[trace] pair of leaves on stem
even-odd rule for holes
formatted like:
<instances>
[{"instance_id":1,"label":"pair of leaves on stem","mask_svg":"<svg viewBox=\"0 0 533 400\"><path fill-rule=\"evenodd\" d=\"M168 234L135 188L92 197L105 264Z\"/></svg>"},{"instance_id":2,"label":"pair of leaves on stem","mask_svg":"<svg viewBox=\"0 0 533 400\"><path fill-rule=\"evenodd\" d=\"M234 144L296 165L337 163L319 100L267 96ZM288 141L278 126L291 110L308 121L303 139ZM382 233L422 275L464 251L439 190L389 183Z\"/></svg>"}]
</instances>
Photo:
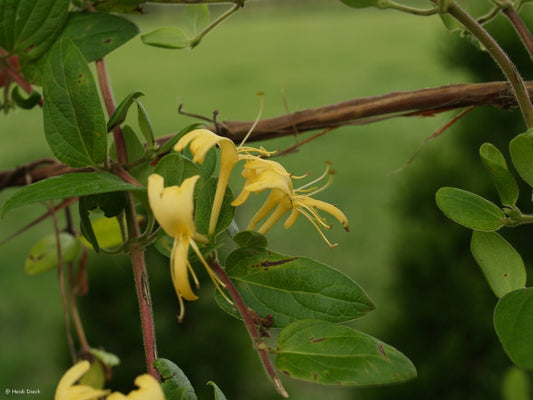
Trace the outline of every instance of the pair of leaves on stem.
<instances>
[{"instance_id":1,"label":"pair of leaves on stem","mask_svg":"<svg viewBox=\"0 0 533 400\"><path fill-rule=\"evenodd\" d=\"M271 349L278 369L290 377L325 384L362 385L387 384L412 379L416 374L416 370L407 357L377 339L347 327L337 324L362 317L374 309L374 305L360 286L345 274L319 262L303 257L291 257L275 253L261 246L266 246L266 239L255 232L243 231L234 238L242 247L235 250L228 256L225 263L226 273L232 281L247 307L257 315L270 318L271 328L281 329L275 349ZM217 291L215 295L220 307L236 318L241 318Z\"/></svg>"}]
</instances>

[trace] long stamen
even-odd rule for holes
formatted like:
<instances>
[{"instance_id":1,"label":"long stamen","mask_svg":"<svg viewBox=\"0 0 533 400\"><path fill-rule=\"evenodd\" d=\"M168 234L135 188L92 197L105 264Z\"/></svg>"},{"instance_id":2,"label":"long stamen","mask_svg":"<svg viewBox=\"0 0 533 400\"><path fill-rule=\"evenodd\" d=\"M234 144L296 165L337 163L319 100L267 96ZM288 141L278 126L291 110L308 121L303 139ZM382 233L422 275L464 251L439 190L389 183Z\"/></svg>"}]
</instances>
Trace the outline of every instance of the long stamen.
<instances>
[{"instance_id":1,"label":"long stamen","mask_svg":"<svg viewBox=\"0 0 533 400\"><path fill-rule=\"evenodd\" d=\"M331 229L332 227L331 225L327 223L325 218L321 217L317 210L316 210L311 206L309 206L300 202L297 202L299 211L303 214L306 215L307 218L316 220L318 222L326 229ZM304 209L312 215L307 215L305 214L303 209Z\"/></svg>"},{"instance_id":2,"label":"long stamen","mask_svg":"<svg viewBox=\"0 0 533 400\"><path fill-rule=\"evenodd\" d=\"M317 225L316 221L304 211L303 210L299 210L312 224L319 233L323 239L328 245L331 248L335 247L338 245L337 243L333 244L329 241L323 232L319 225Z\"/></svg>"},{"instance_id":3,"label":"long stamen","mask_svg":"<svg viewBox=\"0 0 533 400\"><path fill-rule=\"evenodd\" d=\"M181 323L182 322L185 315L185 307L182 296L178 293L178 297L179 305L180 312L177 318L179 323Z\"/></svg>"},{"instance_id":4,"label":"long stamen","mask_svg":"<svg viewBox=\"0 0 533 400\"><path fill-rule=\"evenodd\" d=\"M260 98L260 108L257 116L249 130L242 141L238 147L239 152L255 128L261 118L264 106L264 99L263 101L264 93L262 92L258 92L257 94Z\"/></svg>"},{"instance_id":5,"label":"long stamen","mask_svg":"<svg viewBox=\"0 0 533 400\"><path fill-rule=\"evenodd\" d=\"M295 190L297 192L306 192L306 188L322 180L325 176L329 174L330 178L326 184L322 188L318 189L314 188L310 190L318 190L314 192L311 193L313 194L318 193L318 192L323 190L329 186L331 181L332 174L330 172L330 168L331 162L328 161L326 164L327 164L325 171L319 177L312 181L300 187Z\"/></svg>"}]
</instances>

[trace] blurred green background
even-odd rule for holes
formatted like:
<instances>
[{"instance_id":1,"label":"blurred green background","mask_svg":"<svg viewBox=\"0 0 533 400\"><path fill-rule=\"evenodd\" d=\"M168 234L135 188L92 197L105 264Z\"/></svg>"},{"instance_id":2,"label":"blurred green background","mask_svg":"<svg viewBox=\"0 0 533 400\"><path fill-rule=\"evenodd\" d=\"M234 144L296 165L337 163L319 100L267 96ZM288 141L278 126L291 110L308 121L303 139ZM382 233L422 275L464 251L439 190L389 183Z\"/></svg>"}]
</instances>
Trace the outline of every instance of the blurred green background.
<instances>
[{"instance_id":1,"label":"blurred green background","mask_svg":"<svg viewBox=\"0 0 533 400\"><path fill-rule=\"evenodd\" d=\"M143 45L137 37L108 57L107 62L117 102L135 89L146 92L143 102L158 136L174 133L195 120L176 113L179 102L190 112L209 116L218 109L222 120L254 120L259 108L258 91L265 92L264 118L285 113L282 90L291 112L353 98L482 79L502 79L496 75L477 76L464 66L466 60L475 59L478 52L469 45L457 45L457 40L446 31L438 17L419 18L390 11L356 10L328 0L251 0L245 8L215 30L194 51L157 49ZM491 338L497 364L508 365L489 322L494 302L468 251L468 232L453 225L437 212L431 197L439 186L457 184L468 153L456 145L465 133L457 124L436 140L426 145L425 150L413 163L399 173L391 174L410 158L426 138L456 114L425 118L402 118L365 126L341 128L321 137L282 160L290 171L320 175L329 159L337 172L333 185L319 197L338 205L350 219L350 234L337 225L327 235L340 246L330 250L304 218L287 232L280 224L268 234L270 247L280 253L309 256L346 272L364 288L376 304L376 311L350 325L385 340L426 368L427 357L446 359L448 353L464 351L453 343L464 340L459 333L433 354L432 350L451 316L461 315L463 323L473 318L459 304L472 300L466 297L447 313L439 310L450 299L452 283L441 277L456 265L445 264L445 254L452 264L456 253L459 269L469 271L471 278L456 277L466 292L481 293L482 304L467 310L483 317L478 328ZM0 247L0 387L40 389L42 399L50 399L56 384L69 362L57 276L52 272L30 278L24 274L24 260L33 243L53 229L49 220ZM187 318L181 326L176 319L178 304L169 279L168 261L152 251L147 254L154 293L154 308L161 356L172 359L186 371L202 398L212 398L204 382L215 380L230 399L277 399L254 352L242 324L215 308L209 283L203 283L200 301L187 305ZM127 391L131 388L134 376L144 371L133 281L127 259L91 255L89 270L92 291L80 301L90 342L118 355L122 362L109 386ZM40 111L15 111L0 119L0 169L7 169L50 154L43 137ZM293 399L320 399L385 398L454 398L445 396L446 379L441 388L424 379L388 389L329 388L282 379ZM146 7L147 15L131 17L145 33L156 27L178 25L183 18L183 7ZM13 211L0 221L0 240L45 211L38 205ZM453 374L454 359L447 364L420 370L422 377ZM262 143L270 149L282 149L294 144L294 137ZM251 207L239 210L238 222L244 226L254 211ZM448 228L462 238L458 243L439 235ZM506 111L507 127L520 117ZM14 190L0 191L1 205ZM463 187L474 190L477 178L471 178ZM500 375L493 374L491 390L499 384ZM482 68L491 62L479 51ZM431 230L433 242L423 241ZM436 254L442 262L437 266L432 260ZM221 13L222 7L212 7L213 14ZM429 174L441 170L439 180ZM418 290L408 287L416 280ZM440 323L426 321L428 315ZM468 144L476 151L477 141Z\"/></svg>"}]
</instances>

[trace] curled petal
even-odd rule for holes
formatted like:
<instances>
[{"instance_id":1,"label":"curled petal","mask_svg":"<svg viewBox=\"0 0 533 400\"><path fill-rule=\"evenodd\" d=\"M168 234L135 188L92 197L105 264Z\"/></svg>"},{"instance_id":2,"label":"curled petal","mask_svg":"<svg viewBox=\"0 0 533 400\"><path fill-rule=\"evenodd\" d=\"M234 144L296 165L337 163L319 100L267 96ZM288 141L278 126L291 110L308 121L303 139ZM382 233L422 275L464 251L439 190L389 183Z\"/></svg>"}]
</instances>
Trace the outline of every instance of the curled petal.
<instances>
[{"instance_id":1,"label":"curled petal","mask_svg":"<svg viewBox=\"0 0 533 400\"><path fill-rule=\"evenodd\" d=\"M238 159L238 152L234 143L228 138L216 135L216 134L206 129L196 129L184 135L177 143L174 148L175 151L182 151L188 144L193 155L193 161L196 162L203 163L203 162L208 151L214 146L218 144L222 151L222 160L233 160L234 165Z\"/></svg>"},{"instance_id":2,"label":"curled petal","mask_svg":"<svg viewBox=\"0 0 533 400\"><path fill-rule=\"evenodd\" d=\"M309 197L303 196L297 196L296 202L302 204L303 206L316 208L320 210L324 211L336 218L343 226L346 231L349 231L348 220L344 213L338 208L334 205L320 200L313 199Z\"/></svg>"}]
</instances>

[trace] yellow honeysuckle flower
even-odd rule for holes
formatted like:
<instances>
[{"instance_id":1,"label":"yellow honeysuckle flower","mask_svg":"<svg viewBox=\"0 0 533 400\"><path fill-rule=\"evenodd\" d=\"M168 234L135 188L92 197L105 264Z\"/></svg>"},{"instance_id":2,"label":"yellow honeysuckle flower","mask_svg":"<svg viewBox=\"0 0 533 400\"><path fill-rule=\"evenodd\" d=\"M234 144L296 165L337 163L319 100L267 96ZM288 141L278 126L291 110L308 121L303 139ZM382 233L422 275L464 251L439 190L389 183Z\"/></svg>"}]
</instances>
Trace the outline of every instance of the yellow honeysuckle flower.
<instances>
[{"instance_id":1,"label":"yellow honeysuckle flower","mask_svg":"<svg viewBox=\"0 0 533 400\"><path fill-rule=\"evenodd\" d=\"M165 396L160 384L155 378L148 374L144 374L139 376L135 379L135 385L140 389L131 391L127 396L119 392L114 392L107 397L107 400L165 400Z\"/></svg>"},{"instance_id":2,"label":"yellow honeysuckle flower","mask_svg":"<svg viewBox=\"0 0 533 400\"><path fill-rule=\"evenodd\" d=\"M184 135L177 143L174 148L175 151L182 151L188 144L193 155L193 161L202 164L208 151L217 144L221 150L220 170L214 199L212 207L208 231L209 235L214 234L226 188L229 180L232 168L239 161L238 151L234 143L228 138L219 136L212 132L206 129L196 129Z\"/></svg>"},{"instance_id":3,"label":"yellow honeysuckle flower","mask_svg":"<svg viewBox=\"0 0 533 400\"><path fill-rule=\"evenodd\" d=\"M174 239L170 260L172 281L180 304L180 313L177 319L182 320L184 315L184 306L183 299L193 301L198 298L194 293L190 285L189 276L189 271L197 287L199 283L188 260L189 246L194 251L206 269L218 289L224 286L208 265L198 248L197 243L208 243L207 238L197 232L193 217L194 207L194 188L199 176L198 175L185 179L180 186L164 187L164 178L157 174L151 174L148 179L148 199L155 218L166 233Z\"/></svg>"},{"instance_id":4,"label":"yellow honeysuckle flower","mask_svg":"<svg viewBox=\"0 0 533 400\"><path fill-rule=\"evenodd\" d=\"M208 235L213 235L215 231L225 192L234 165L240 160L254 158L258 158L251 153L256 153L268 156L273 153L261 148L259 149L243 145L244 143L237 147L231 139L220 136L206 129L196 129L186 134L178 141L174 147L174 151L181 151L188 145L193 156L193 161L202 164L208 151L214 146L218 145L221 150L221 155L219 175L211 212L208 231Z\"/></svg>"},{"instance_id":5,"label":"yellow honeysuckle flower","mask_svg":"<svg viewBox=\"0 0 533 400\"><path fill-rule=\"evenodd\" d=\"M86 385L74 385L78 380L90 370L90 362L85 360L77 363L73 366L63 375L58 384L55 395L54 400L96 400L103 396L107 395L110 391L106 390L99 390Z\"/></svg>"},{"instance_id":6,"label":"yellow honeysuckle flower","mask_svg":"<svg viewBox=\"0 0 533 400\"><path fill-rule=\"evenodd\" d=\"M299 179L303 177L295 177L288 173L280 164L270 160L266 160L257 158L246 163L242 175L247 179L243 189L232 205L237 206L243 204L252 192L257 193L270 188L271 192L262 207L254 216L248 225L248 229L252 229L270 213L272 213L257 231L264 235L287 211L292 210L284 225L286 229L290 228L295 222L300 214L304 215L313 225L330 247L334 247L322 232L322 228L329 229L332 228L318 212L320 210L327 212L341 222L345 230L349 230L347 217L335 205L309 197L323 190L328 186L330 181L320 189L306 189L311 185L320 180L330 173L329 166L321 177L297 189L293 188L292 179Z\"/></svg>"}]
</instances>

